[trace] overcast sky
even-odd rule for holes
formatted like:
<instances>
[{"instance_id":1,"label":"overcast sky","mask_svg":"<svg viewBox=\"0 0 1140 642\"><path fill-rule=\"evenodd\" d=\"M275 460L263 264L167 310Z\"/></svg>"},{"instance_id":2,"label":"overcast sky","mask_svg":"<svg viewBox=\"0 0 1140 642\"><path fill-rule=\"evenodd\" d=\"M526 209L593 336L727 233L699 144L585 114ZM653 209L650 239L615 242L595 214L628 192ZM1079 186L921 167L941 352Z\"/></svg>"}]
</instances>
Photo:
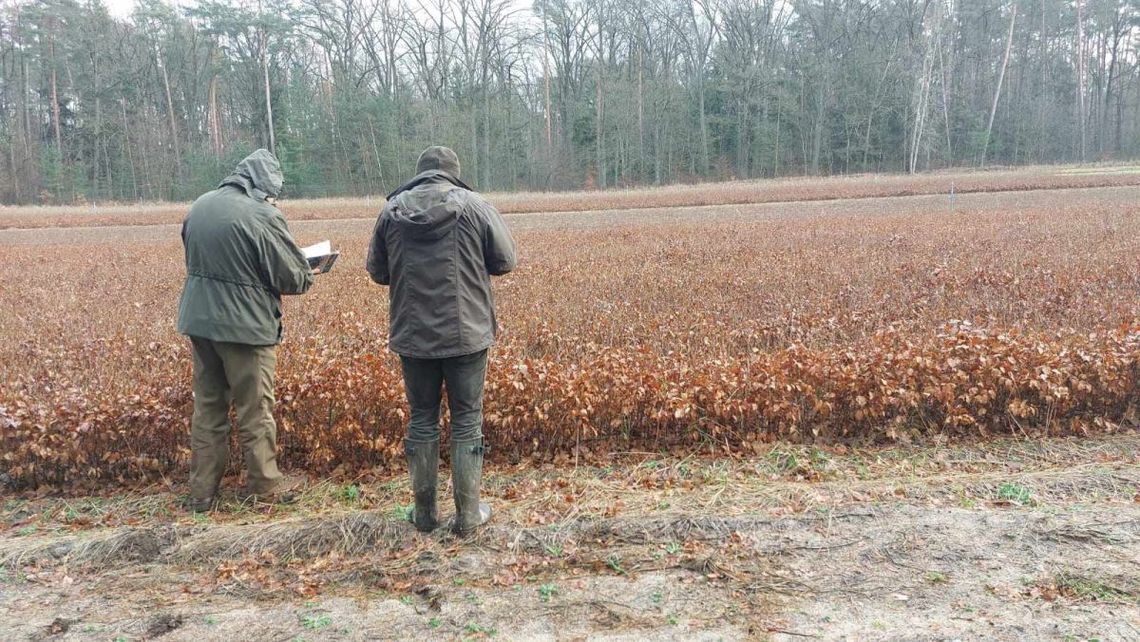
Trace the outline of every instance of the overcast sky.
<instances>
[{"instance_id":1,"label":"overcast sky","mask_svg":"<svg viewBox=\"0 0 1140 642\"><path fill-rule=\"evenodd\" d=\"M134 0L104 0L111 14L118 17L125 17L129 15L133 8L134 4Z\"/></svg>"}]
</instances>

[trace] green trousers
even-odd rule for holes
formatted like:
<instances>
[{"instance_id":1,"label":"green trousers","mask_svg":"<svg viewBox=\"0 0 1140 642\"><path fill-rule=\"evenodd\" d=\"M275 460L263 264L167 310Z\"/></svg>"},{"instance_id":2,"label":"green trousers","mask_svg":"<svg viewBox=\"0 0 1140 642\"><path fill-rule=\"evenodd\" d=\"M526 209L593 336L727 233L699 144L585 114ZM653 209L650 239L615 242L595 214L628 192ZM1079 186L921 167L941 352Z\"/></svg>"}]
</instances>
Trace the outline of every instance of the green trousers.
<instances>
[{"instance_id":1,"label":"green trousers","mask_svg":"<svg viewBox=\"0 0 1140 642\"><path fill-rule=\"evenodd\" d=\"M231 423L229 416L230 402L234 405L247 475L247 490L254 494L268 494L274 491L282 479L276 460L276 424L273 416L276 356L276 346L256 346L219 342L191 336L194 372L193 378L194 406L191 428L191 445L192 453L190 477L191 496L196 499L208 499L215 496L228 464Z\"/></svg>"}]
</instances>

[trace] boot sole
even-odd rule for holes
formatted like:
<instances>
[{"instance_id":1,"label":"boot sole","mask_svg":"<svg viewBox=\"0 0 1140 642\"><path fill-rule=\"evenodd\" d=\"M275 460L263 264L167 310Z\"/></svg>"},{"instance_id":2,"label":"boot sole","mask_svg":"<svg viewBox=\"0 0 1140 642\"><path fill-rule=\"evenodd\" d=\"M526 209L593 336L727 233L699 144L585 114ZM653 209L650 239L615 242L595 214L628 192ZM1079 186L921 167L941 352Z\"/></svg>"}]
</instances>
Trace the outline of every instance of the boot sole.
<instances>
[{"instance_id":1,"label":"boot sole","mask_svg":"<svg viewBox=\"0 0 1140 642\"><path fill-rule=\"evenodd\" d=\"M460 529L457 525L456 518L452 517L449 521L448 528L454 535L461 537L466 537L473 534L490 522L494 514L493 510L488 506L487 516L475 525Z\"/></svg>"}]
</instances>

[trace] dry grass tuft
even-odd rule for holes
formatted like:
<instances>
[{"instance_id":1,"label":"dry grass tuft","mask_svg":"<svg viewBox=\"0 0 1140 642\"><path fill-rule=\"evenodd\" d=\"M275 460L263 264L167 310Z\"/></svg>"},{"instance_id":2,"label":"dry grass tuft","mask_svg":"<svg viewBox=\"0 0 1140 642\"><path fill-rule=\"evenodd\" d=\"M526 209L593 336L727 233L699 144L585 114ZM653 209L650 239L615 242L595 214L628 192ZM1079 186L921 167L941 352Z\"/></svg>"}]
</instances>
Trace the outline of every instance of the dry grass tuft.
<instances>
[{"instance_id":1,"label":"dry grass tuft","mask_svg":"<svg viewBox=\"0 0 1140 642\"><path fill-rule=\"evenodd\" d=\"M1088 523L1076 515L1053 515L1052 507L1076 503L1132 503L1140 483L1137 434L1079 440L1012 441L942 447L826 451L810 447L778 446L751 459L712 461L644 456L612 469L492 471L487 475L486 494L497 512L494 521L474 539L461 542L442 529L428 537L414 532L399 510L411 497L404 476L359 486L360 501L345 502L343 488L324 483L310 487L298 503L287 507L251 507L229 500L203 520L156 509L176 502L169 493L88 499L107 515L117 514L117 521L97 524L77 520L78 500L10 501L0 514L0 523L21 522L0 539L0 567L13 569L44 563L99 570L147 562L212 568L250 560L259 565L286 566L294 562L333 558L343 561L343 573L361 573L363 565L379 563L384 572L417 573L425 567L452 564L460 547L514 552L586 566L606 566L606 555L582 558L586 547L612 552L627 548L661 547L670 556L680 556L685 545L732 540L734 533L810 524L826 530L843 523L857 524L877 516L874 506L896 502L972 509L983 506L1043 515L1027 532L1045 540L1127 545L1140 538L1140 521L1127 519ZM1031 501L1019 504L1002 498L1001 488L1010 485L1023 489ZM788 457L803 458L810 466L791 470L781 463ZM450 503L446 486L439 497L445 513ZM31 535L18 535L28 525L33 527Z\"/></svg>"}]
</instances>

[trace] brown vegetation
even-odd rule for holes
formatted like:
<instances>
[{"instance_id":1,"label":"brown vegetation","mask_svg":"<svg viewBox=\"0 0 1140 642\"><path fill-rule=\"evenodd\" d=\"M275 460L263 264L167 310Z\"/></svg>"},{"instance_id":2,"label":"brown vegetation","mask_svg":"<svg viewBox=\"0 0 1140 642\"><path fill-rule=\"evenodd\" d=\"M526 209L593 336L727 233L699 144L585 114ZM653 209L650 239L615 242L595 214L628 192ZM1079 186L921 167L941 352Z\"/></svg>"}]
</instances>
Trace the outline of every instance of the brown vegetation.
<instances>
[{"instance_id":1,"label":"brown vegetation","mask_svg":"<svg viewBox=\"0 0 1140 642\"><path fill-rule=\"evenodd\" d=\"M593 230L533 230L520 233L521 268L497 283L504 333L494 353L488 384L487 427L495 460L603 461L616 451L680 448L722 453L752 452L769 441L832 442L957 438L998 433L1045 434L1108 431L1131 416L1136 386L1140 207L1106 204L1071 193L1050 208L949 212L884 211L870 214L707 223L618 225ZM180 470L186 464L190 375L186 342L173 333L173 319L182 276L180 248L174 242L121 245L8 246L4 256L21 285L0 290L0 403L1 471L18 485L73 485L99 480L136 481ZM385 351L387 294L362 272L364 238L334 238L345 259L307 298L289 301L278 378L282 455L287 465L322 474L402 466L401 442L406 414L397 362Z\"/></svg>"},{"instance_id":2,"label":"brown vegetation","mask_svg":"<svg viewBox=\"0 0 1140 642\"><path fill-rule=\"evenodd\" d=\"M601 191L492 193L487 196L503 213L565 212L809 201L906 196L930 194L950 194L1106 187L1140 185L1140 173L1127 168L1106 168L1077 171L1043 168L980 172L945 172L916 175L859 175L847 177L742 181ZM184 217L189 204L153 204L64 207L0 207L0 229L178 224ZM384 201L383 196L375 198L354 198L282 201L281 206L291 220L327 220L375 217Z\"/></svg>"}]
</instances>

